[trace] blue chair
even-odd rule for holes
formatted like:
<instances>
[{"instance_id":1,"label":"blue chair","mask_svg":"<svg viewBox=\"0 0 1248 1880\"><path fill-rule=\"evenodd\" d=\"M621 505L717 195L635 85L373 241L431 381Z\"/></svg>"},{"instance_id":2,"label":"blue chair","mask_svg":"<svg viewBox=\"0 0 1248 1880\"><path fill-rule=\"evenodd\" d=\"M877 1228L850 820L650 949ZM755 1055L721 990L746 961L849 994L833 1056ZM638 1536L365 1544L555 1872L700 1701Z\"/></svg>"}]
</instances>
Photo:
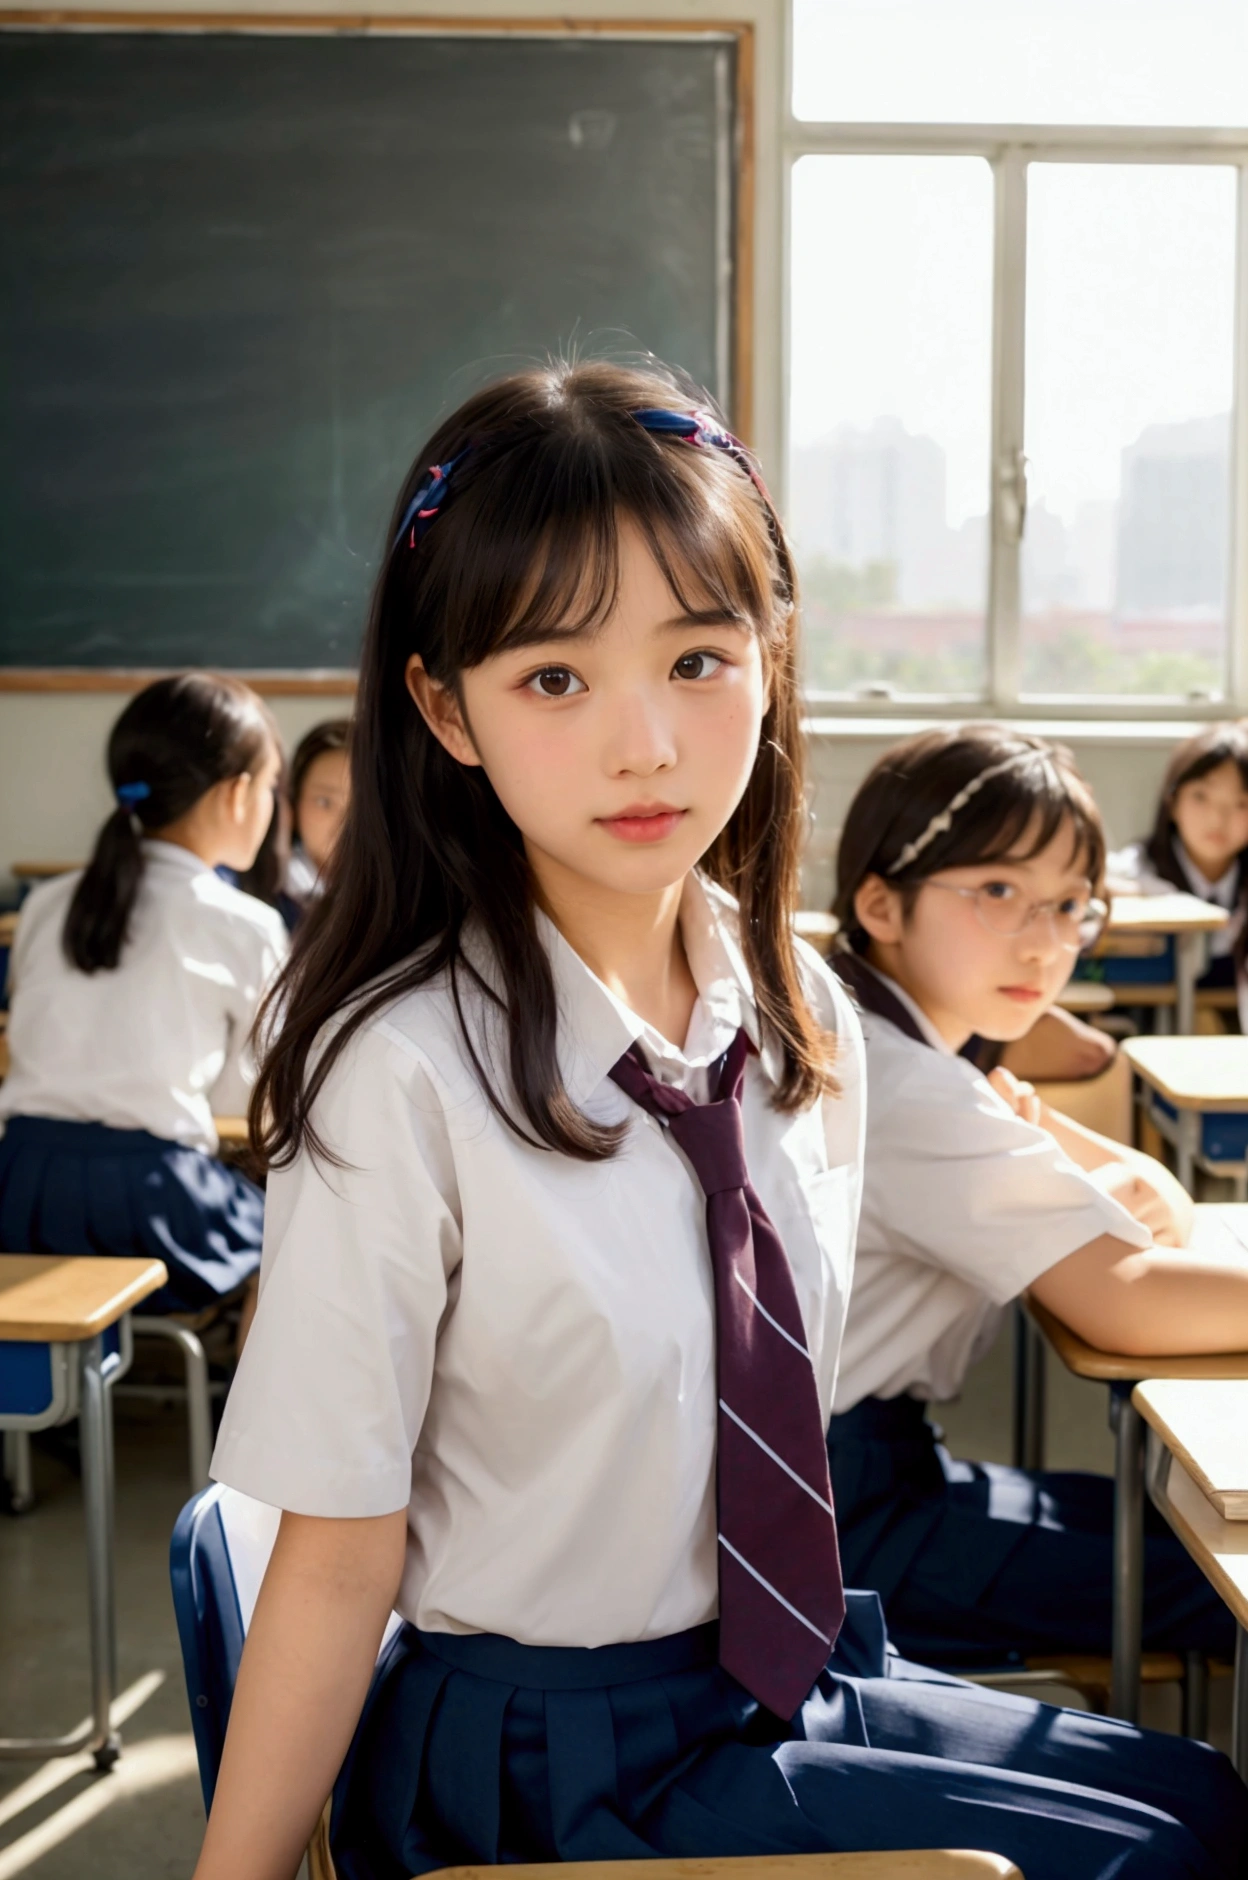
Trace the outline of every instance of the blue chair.
<instances>
[{"instance_id":1,"label":"blue chair","mask_svg":"<svg viewBox=\"0 0 1248 1880\"><path fill-rule=\"evenodd\" d=\"M172 1591L190 1703L192 1723L206 1810L211 1806L244 1639L277 1532L279 1512L215 1483L184 1506L173 1532L170 1560ZM1024 1880L1018 1869L1000 1856L972 1852L935 1850L886 1853L791 1856L778 1859L722 1858L575 1863L575 1880L762 1880L783 1873L783 1880ZM328 1843L328 1805L307 1852L310 1880L336 1880ZM564 1870L559 1864L509 1865L508 1880L563 1880ZM445 1880L482 1880L480 1867L443 1869ZM401 1621L393 1614L382 1639L382 1651Z\"/></svg>"}]
</instances>

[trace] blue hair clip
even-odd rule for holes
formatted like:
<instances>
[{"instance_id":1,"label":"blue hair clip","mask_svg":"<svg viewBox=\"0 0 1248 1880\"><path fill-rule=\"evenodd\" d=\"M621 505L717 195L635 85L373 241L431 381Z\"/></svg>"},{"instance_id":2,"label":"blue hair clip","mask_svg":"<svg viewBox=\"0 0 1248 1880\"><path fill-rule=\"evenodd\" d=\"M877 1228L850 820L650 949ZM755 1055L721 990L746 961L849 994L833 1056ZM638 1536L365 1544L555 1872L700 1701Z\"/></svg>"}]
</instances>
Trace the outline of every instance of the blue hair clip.
<instances>
[{"instance_id":1,"label":"blue hair clip","mask_svg":"<svg viewBox=\"0 0 1248 1880\"><path fill-rule=\"evenodd\" d=\"M643 428L652 433L677 437L696 446L708 446L724 451L744 470L759 491L770 514L772 507L770 495L747 447L706 413L696 411L688 413L662 408L643 408L632 412L632 416Z\"/></svg>"},{"instance_id":2,"label":"blue hair clip","mask_svg":"<svg viewBox=\"0 0 1248 1880\"><path fill-rule=\"evenodd\" d=\"M447 494L451 474L469 453L470 445L445 463L431 467L414 494L403 516L391 548L392 555L407 537L407 546L414 548L438 513Z\"/></svg>"},{"instance_id":3,"label":"blue hair clip","mask_svg":"<svg viewBox=\"0 0 1248 1880\"><path fill-rule=\"evenodd\" d=\"M150 786L145 782L134 782L116 786L115 795L119 803L128 810L133 810L137 804L148 799L152 794Z\"/></svg>"}]
</instances>

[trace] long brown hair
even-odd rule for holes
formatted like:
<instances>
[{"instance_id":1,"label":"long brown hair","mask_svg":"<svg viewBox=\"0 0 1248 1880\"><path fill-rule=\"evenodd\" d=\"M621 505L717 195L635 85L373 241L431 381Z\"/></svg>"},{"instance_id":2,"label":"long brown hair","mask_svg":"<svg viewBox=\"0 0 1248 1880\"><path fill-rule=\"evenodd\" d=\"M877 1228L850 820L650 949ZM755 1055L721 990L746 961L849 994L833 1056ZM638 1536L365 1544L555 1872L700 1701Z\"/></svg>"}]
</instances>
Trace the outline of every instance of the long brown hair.
<instances>
[{"instance_id":1,"label":"long brown hair","mask_svg":"<svg viewBox=\"0 0 1248 1880\"><path fill-rule=\"evenodd\" d=\"M900 889L907 914L923 882L943 869L1003 860L1007 855L1024 859L1044 849L1067 820L1095 893L1101 892L1105 867L1105 836L1098 806L1067 750L1040 737L993 724L976 724L921 733L885 752L854 796L839 843L834 911L840 926L840 945L865 953L869 940L858 924L854 904L859 887L870 874L885 876ZM907 866L893 869L904 851L979 773L1015 758L1034 753L1034 761L1017 761L970 798ZM1017 845L1027 839L1025 858Z\"/></svg>"},{"instance_id":2,"label":"long brown hair","mask_svg":"<svg viewBox=\"0 0 1248 1880\"><path fill-rule=\"evenodd\" d=\"M620 516L640 527L676 599L692 613L712 609L749 625L761 642L771 690L755 764L742 801L700 865L740 900L742 944L761 1021L783 1054L776 1106L797 1111L828 1087L831 1044L814 1021L802 989L791 930L804 825L794 567L774 510L728 453L646 431L631 414L650 407L707 408L706 399L661 366L643 370L598 361L522 371L479 392L443 423L420 452L398 495L370 608L351 743L352 793L346 822L328 869L328 892L308 917L266 1015L278 1027L252 1097L252 1134L269 1166L284 1166L302 1149L329 1156L313 1125L314 1101L353 1034L398 995L445 977L469 1053L491 1105L526 1142L587 1160L611 1155L622 1132L587 1119L564 1089L556 1056L556 998L550 963L539 937L524 842L482 769L457 764L428 729L405 688L405 666L416 653L433 679L456 690L462 673L501 650L544 640L608 617L618 589ZM459 458L436 519L414 546L394 534L431 467ZM488 1048L468 1025L462 995L468 982L503 1019L510 1101ZM463 948L468 923L487 941L498 983L489 983Z\"/></svg>"}]
</instances>

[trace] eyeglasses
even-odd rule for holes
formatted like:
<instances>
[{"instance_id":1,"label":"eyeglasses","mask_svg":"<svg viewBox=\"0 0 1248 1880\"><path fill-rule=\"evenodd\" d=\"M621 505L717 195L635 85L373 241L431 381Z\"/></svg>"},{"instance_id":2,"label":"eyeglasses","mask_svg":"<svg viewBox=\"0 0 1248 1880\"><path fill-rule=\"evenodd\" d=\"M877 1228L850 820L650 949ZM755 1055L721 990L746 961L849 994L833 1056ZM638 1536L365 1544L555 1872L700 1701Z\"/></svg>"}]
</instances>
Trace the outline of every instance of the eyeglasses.
<instances>
[{"instance_id":1,"label":"eyeglasses","mask_svg":"<svg viewBox=\"0 0 1248 1880\"><path fill-rule=\"evenodd\" d=\"M1017 886L1004 882L992 882L976 888L964 887L929 879L924 886L944 889L972 902L978 919L987 930L1004 937L1018 937L1039 918L1047 920L1052 936L1059 946L1072 953L1090 949L1101 936L1109 913L1108 903L1090 896L1072 895L1062 899L1039 902L1029 901Z\"/></svg>"}]
</instances>

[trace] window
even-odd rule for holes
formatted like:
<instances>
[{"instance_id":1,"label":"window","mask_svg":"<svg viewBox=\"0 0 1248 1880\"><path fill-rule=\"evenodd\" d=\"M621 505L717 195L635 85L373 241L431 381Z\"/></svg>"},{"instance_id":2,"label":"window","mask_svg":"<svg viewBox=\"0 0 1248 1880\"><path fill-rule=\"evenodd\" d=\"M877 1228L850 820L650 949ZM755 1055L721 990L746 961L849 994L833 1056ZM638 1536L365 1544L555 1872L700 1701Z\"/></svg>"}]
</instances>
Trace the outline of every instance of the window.
<instances>
[{"instance_id":1,"label":"window","mask_svg":"<svg viewBox=\"0 0 1248 1880\"><path fill-rule=\"evenodd\" d=\"M1172 716L1248 710L1248 93L1248 6L1234 0L793 0L788 513L806 599L807 679L812 694L861 701L936 698L989 710L1149 708Z\"/></svg>"}]
</instances>

